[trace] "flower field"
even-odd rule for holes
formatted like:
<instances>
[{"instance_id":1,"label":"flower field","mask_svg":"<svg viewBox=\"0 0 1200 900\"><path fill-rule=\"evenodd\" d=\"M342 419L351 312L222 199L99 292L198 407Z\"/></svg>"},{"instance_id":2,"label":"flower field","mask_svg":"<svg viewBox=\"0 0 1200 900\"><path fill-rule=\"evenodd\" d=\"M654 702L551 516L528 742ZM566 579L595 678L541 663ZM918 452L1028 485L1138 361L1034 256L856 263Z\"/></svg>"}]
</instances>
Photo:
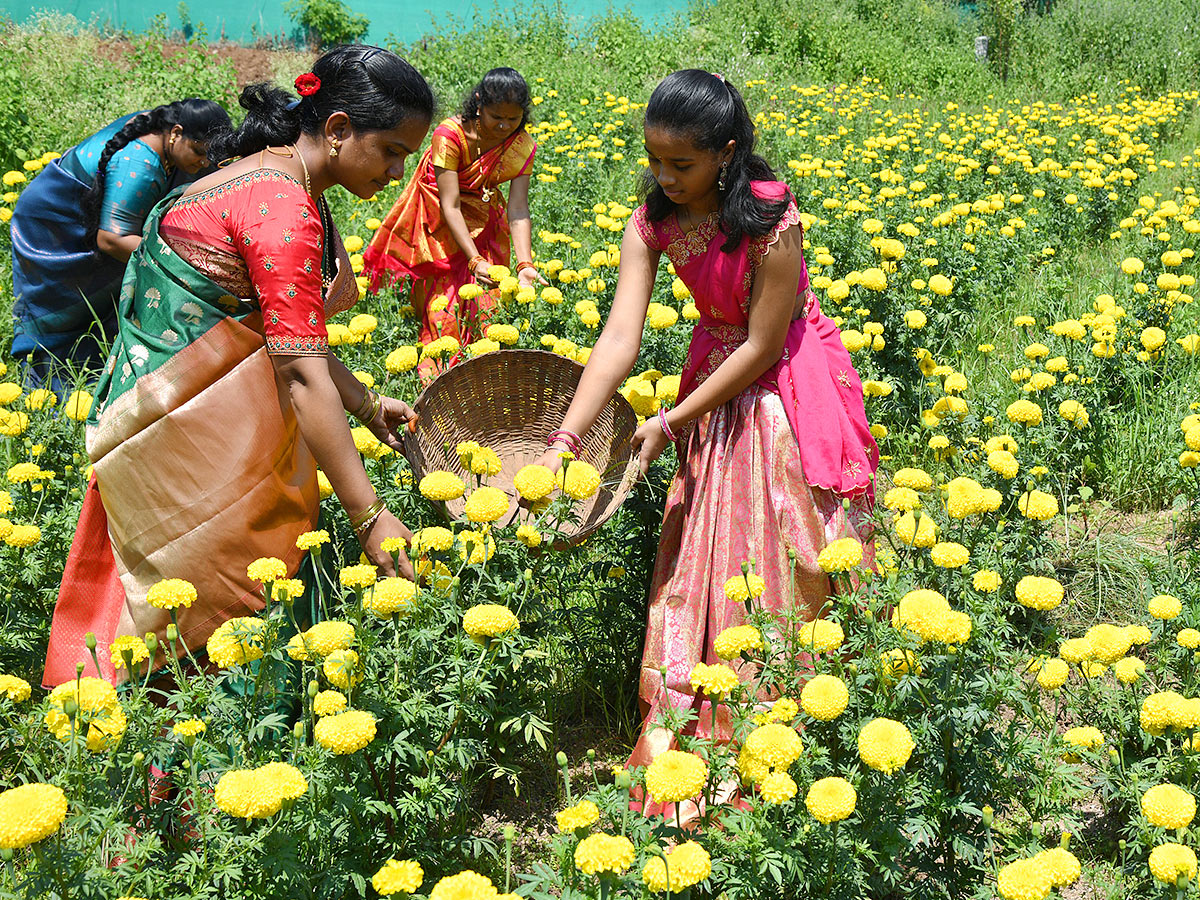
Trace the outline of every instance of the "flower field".
<instances>
[{"instance_id":1,"label":"flower field","mask_svg":"<svg viewBox=\"0 0 1200 900\"><path fill-rule=\"evenodd\" d=\"M863 376L869 417L884 456L877 492L874 567L857 541L834 542L819 559L838 587L821 620L778 619L761 609L753 560L725 574L728 602L745 604L748 624L714 636L721 665L696 667L691 683L729 723L730 743L695 736L695 713L674 712L661 724L683 735L678 748L640 770L566 744L567 725L588 720L629 741L646 592L664 490L675 459L663 459L614 520L579 548L548 549L600 476L577 460L559 481L529 469L517 481L534 512L520 527L504 522L508 502L489 483L500 463L488 446L459 446L460 468L415 480L404 461L360 428L354 438L379 493L412 528L423 583L374 578L334 498L324 500L322 529L301 538L311 555L294 580L276 559L245 560L264 595L262 615L227 622L203 648L181 646L175 632L95 648L130 678L118 691L96 678L98 663L81 658L79 680L47 693L36 686L51 607L87 479L82 430L91 396L22 391L19 361L9 360L0 393L0 448L8 483L0 501L6 626L0 646L0 896L80 898L421 897L857 897L892 898L1197 897L1200 718L1200 311L1193 300L1200 225L1198 91L1145 92L1128 83L1113 98L937 104L866 81L833 85L750 82L745 91L765 154L792 187L803 212L811 283ZM329 328L337 353L370 386L412 400L419 358L528 346L585 362L613 297L621 239L644 165L638 108L645 96L557 90L550 75L536 77L532 132L540 144L532 193L536 258L552 285L534 291L505 278L500 316L474 345L415 344L416 321L402 291L368 297ZM621 391L641 417L673 401L696 307L664 262L636 370ZM1103 553L1115 539L1098 524L1113 509L1155 518L1162 534L1123 570ZM355 263L400 187L367 202L337 197L333 209ZM550 834L533 818L490 829L481 814L503 799L555 791ZM150 601L169 610L193 602L187 572L173 573ZM47 156L4 174L3 218ZM440 504L467 495L461 519L442 521ZM156 653L173 678L149 672Z\"/></svg>"}]
</instances>

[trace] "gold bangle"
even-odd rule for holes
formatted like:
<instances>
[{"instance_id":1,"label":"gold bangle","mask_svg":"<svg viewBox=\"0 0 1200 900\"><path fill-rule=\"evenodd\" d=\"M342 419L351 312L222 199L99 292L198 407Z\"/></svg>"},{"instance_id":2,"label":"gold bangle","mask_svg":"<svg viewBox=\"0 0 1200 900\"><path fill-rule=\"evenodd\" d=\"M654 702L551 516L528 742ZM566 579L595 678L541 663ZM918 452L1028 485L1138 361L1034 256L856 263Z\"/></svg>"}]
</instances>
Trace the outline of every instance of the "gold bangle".
<instances>
[{"instance_id":1,"label":"gold bangle","mask_svg":"<svg viewBox=\"0 0 1200 900\"><path fill-rule=\"evenodd\" d=\"M378 499L371 504L364 510L355 516L350 516L350 523L353 530L358 533L366 522L379 515L385 507L384 500Z\"/></svg>"},{"instance_id":2,"label":"gold bangle","mask_svg":"<svg viewBox=\"0 0 1200 900\"><path fill-rule=\"evenodd\" d=\"M369 407L371 400L372 391L368 388L365 388L364 396L357 409L350 415L362 422L364 414Z\"/></svg>"}]
</instances>

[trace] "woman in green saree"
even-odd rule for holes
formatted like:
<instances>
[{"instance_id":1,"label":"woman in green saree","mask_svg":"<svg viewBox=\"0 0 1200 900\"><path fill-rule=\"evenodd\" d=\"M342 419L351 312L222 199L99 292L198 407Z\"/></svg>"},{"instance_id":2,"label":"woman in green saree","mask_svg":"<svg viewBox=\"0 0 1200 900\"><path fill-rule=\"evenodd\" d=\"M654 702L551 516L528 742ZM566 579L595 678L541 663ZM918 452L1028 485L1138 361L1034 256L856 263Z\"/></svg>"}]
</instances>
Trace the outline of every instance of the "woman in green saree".
<instances>
[{"instance_id":1,"label":"woman in green saree","mask_svg":"<svg viewBox=\"0 0 1200 900\"><path fill-rule=\"evenodd\" d=\"M318 524L318 465L349 515L366 555L385 574L413 575L403 553L399 571L381 543L411 534L376 496L354 446L344 413L355 415L382 441L400 450L403 427L414 414L406 404L364 388L330 352L324 319L353 306L360 294L322 192L336 184L363 198L403 175L405 159L420 146L431 122L434 97L421 75L400 57L379 48L352 45L328 52L295 81L301 99L265 84L249 86L239 100L249 113L240 128L212 140L212 159L234 159L225 168L164 199L150 214L142 243L130 261L119 301L119 332L99 385L86 444L94 469L56 607L43 683L53 686L74 677L77 662L88 661L86 633L96 634L103 675L115 680L107 648L118 636L165 632L170 613L147 603L149 588L165 578L184 578L196 586L197 600L176 612L184 644L199 647L222 622L262 607L246 565L261 556L280 557L293 575L303 558L295 539Z\"/></svg>"}]
</instances>

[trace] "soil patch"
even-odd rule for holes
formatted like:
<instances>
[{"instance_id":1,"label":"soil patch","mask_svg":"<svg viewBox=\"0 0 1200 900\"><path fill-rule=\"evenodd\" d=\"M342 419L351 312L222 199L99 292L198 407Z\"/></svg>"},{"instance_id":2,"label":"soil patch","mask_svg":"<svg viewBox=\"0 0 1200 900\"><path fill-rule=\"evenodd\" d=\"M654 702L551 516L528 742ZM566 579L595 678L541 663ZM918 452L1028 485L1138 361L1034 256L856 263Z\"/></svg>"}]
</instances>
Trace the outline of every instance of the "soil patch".
<instances>
[{"instance_id":1,"label":"soil patch","mask_svg":"<svg viewBox=\"0 0 1200 900\"><path fill-rule=\"evenodd\" d=\"M294 55L308 55L302 51L264 47L249 47L237 44L220 42L211 44L199 48L201 52L215 60L230 60L235 68L237 85L239 89L250 83L274 80L276 61L283 57ZM125 38L112 38L99 43L96 55L107 61L123 64L133 49L133 44ZM168 42L162 46L165 55L169 60L188 48L187 44Z\"/></svg>"}]
</instances>

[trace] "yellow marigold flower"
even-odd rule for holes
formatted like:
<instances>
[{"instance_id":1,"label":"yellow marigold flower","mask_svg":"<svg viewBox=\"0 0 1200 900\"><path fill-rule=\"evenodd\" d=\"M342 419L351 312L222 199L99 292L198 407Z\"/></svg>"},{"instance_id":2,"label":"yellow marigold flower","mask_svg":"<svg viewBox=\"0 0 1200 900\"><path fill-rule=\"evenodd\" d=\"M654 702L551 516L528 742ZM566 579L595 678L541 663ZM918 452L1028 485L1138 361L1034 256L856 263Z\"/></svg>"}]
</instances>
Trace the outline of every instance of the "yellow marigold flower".
<instances>
[{"instance_id":1,"label":"yellow marigold flower","mask_svg":"<svg viewBox=\"0 0 1200 900\"><path fill-rule=\"evenodd\" d=\"M188 608L197 600L197 593L194 585L184 579L166 579L156 583L149 589L146 599L147 603L156 608L169 610L181 607Z\"/></svg>"},{"instance_id":2,"label":"yellow marigold flower","mask_svg":"<svg viewBox=\"0 0 1200 900\"><path fill-rule=\"evenodd\" d=\"M1000 867L997 876L997 889L1003 900L1045 900L1053 886L1053 879L1048 868L1035 858L1017 860Z\"/></svg>"},{"instance_id":3,"label":"yellow marigold flower","mask_svg":"<svg viewBox=\"0 0 1200 900\"><path fill-rule=\"evenodd\" d=\"M447 471L435 471L424 476L419 483L419 489L422 495L432 501L446 501L456 499L462 496L465 490L465 486L461 478Z\"/></svg>"},{"instance_id":4,"label":"yellow marigold flower","mask_svg":"<svg viewBox=\"0 0 1200 900\"><path fill-rule=\"evenodd\" d=\"M1178 843L1166 843L1154 847L1151 851L1148 864L1151 872L1156 879L1168 885L1176 885L1179 875L1184 875L1189 882L1197 877L1197 856L1191 849Z\"/></svg>"},{"instance_id":5,"label":"yellow marigold flower","mask_svg":"<svg viewBox=\"0 0 1200 900\"><path fill-rule=\"evenodd\" d=\"M322 665L322 670L327 680L336 687L347 690L362 680L362 674L359 670L359 656L356 651L349 649L334 649L326 656Z\"/></svg>"},{"instance_id":6,"label":"yellow marigold flower","mask_svg":"<svg viewBox=\"0 0 1200 900\"><path fill-rule=\"evenodd\" d=\"M559 489L573 499L579 501L586 499L594 495L601 485L601 478L599 472L590 464L577 460L573 460L557 473L556 479Z\"/></svg>"},{"instance_id":7,"label":"yellow marigold flower","mask_svg":"<svg viewBox=\"0 0 1200 900\"><path fill-rule=\"evenodd\" d=\"M18 850L42 840L58 831L66 815L68 808L67 798L62 789L54 785L41 783L30 783L0 792L0 849Z\"/></svg>"},{"instance_id":8,"label":"yellow marigold flower","mask_svg":"<svg viewBox=\"0 0 1200 900\"><path fill-rule=\"evenodd\" d=\"M700 757L694 754L675 750L666 750L654 758L645 771L645 786L654 801L660 803L677 802L693 798L703 789L708 777L708 767Z\"/></svg>"},{"instance_id":9,"label":"yellow marigold flower","mask_svg":"<svg viewBox=\"0 0 1200 900\"><path fill-rule=\"evenodd\" d=\"M895 648L881 653L880 660L882 673L885 679L893 679L902 674L911 674L915 676L922 674L922 668L916 655L912 651L899 648Z\"/></svg>"},{"instance_id":10,"label":"yellow marigold flower","mask_svg":"<svg viewBox=\"0 0 1200 900\"><path fill-rule=\"evenodd\" d=\"M543 499L551 493L555 485L555 477L548 467L540 465L526 465L519 470L514 478L514 487L520 496L527 500L535 502Z\"/></svg>"},{"instance_id":11,"label":"yellow marigold flower","mask_svg":"<svg viewBox=\"0 0 1200 900\"><path fill-rule=\"evenodd\" d=\"M759 785L759 789L764 801L769 804L776 805L792 800L796 794L798 789L794 780L785 772L771 772L764 777Z\"/></svg>"},{"instance_id":12,"label":"yellow marigold flower","mask_svg":"<svg viewBox=\"0 0 1200 900\"><path fill-rule=\"evenodd\" d=\"M347 708L348 702L346 696L339 691L331 690L319 691L313 701L313 711L316 716L326 716L342 712Z\"/></svg>"},{"instance_id":13,"label":"yellow marigold flower","mask_svg":"<svg viewBox=\"0 0 1200 900\"><path fill-rule=\"evenodd\" d=\"M1040 576L1025 576L1018 583L1016 587L1016 599L1024 606L1037 610L1046 611L1054 609L1062 602L1064 595L1064 590L1062 585L1054 579Z\"/></svg>"},{"instance_id":14,"label":"yellow marigold flower","mask_svg":"<svg viewBox=\"0 0 1200 900\"><path fill-rule=\"evenodd\" d=\"M502 466L499 456L491 448L484 447L475 441L465 441L458 444L456 450L463 468L476 475L489 476L499 473Z\"/></svg>"},{"instance_id":15,"label":"yellow marigold flower","mask_svg":"<svg viewBox=\"0 0 1200 900\"><path fill-rule=\"evenodd\" d=\"M390 859L372 876L371 883L376 892L383 896L390 896L397 893L415 893L423 883L424 872L419 863L413 860L402 860Z\"/></svg>"},{"instance_id":16,"label":"yellow marigold flower","mask_svg":"<svg viewBox=\"0 0 1200 900\"><path fill-rule=\"evenodd\" d=\"M858 279L858 284L874 292L880 292L886 289L887 285L887 281L885 273L879 267L870 267L861 272Z\"/></svg>"},{"instance_id":17,"label":"yellow marigold flower","mask_svg":"<svg viewBox=\"0 0 1200 900\"><path fill-rule=\"evenodd\" d=\"M399 576L384 579L376 583L373 590L363 597L364 608L370 611L379 618L389 618L394 615L406 615L411 609L416 597L417 590L414 582Z\"/></svg>"},{"instance_id":18,"label":"yellow marigold flower","mask_svg":"<svg viewBox=\"0 0 1200 900\"><path fill-rule=\"evenodd\" d=\"M1145 664L1142 660L1136 657L1125 657L1114 663L1114 675L1121 684L1131 684L1135 682L1144 674L1146 669Z\"/></svg>"},{"instance_id":19,"label":"yellow marigold flower","mask_svg":"<svg viewBox=\"0 0 1200 900\"><path fill-rule=\"evenodd\" d=\"M110 646L110 658L115 670L125 668L126 664L126 654L128 654L130 666L136 666L143 661L149 658L149 654L146 644L142 638L130 635L123 635L116 638Z\"/></svg>"},{"instance_id":20,"label":"yellow marigold flower","mask_svg":"<svg viewBox=\"0 0 1200 900\"><path fill-rule=\"evenodd\" d=\"M287 566L282 560L272 557L258 558L247 567L247 576L253 581L264 583L273 582L287 576Z\"/></svg>"},{"instance_id":21,"label":"yellow marigold flower","mask_svg":"<svg viewBox=\"0 0 1200 900\"><path fill-rule=\"evenodd\" d=\"M1015 423L1030 426L1040 425L1043 417L1042 408L1031 401L1023 398L1015 401L1007 407L1006 414L1009 420Z\"/></svg>"},{"instance_id":22,"label":"yellow marigold flower","mask_svg":"<svg viewBox=\"0 0 1200 900\"><path fill-rule=\"evenodd\" d=\"M385 368L391 374L401 374L412 370L418 364L419 358L417 348L413 346L402 346L391 351L385 359Z\"/></svg>"},{"instance_id":23,"label":"yellow marigold flower","mask_svg":"<svg viewBox=\"0 0 1200 900\"><path fill-rule=\"evenodd\" d=\"M933 546L937 539L937 526L932 517L912 512L906 512L896 517L893 524L897 535L904 544L920 548L928 548Z\"/></svg>"},{"instance_id":24,"label":"yellow marigold flower","mask_svg":"<svg viewBox=\"0 0 1200 900\"><path fill-rule=\"evenodd\" d=\"M22 462L14 465L7 470L6 477L9 482L16 484L39 480L42 476L42 470L37 464L30 462Z\"/></svg>"},{"instance_id":25,"label":"yellow marigold flower","mask_svg":"<svg viewBox=\"0 0 1200 900\"><path fill-rule=\"evenodd\" d=\"M218 807L224 812L237 818L255 819L268 817L280 811L284 802L296 800L307 791L307 781L299 770L289 764L275 762L250 770L232 770L222 775L215 788L214 797Z\"/></svg>"},{"instance_id":26,"label":"yellow marigold flower","mask_svg":"<svg viewBox=\"0 0 1200 900\"><path fill-rule=\"evenodd\" d=\"M1144 699L1140 711L1140 728L1153 735L1161 735L1168 727L1173 727L1181 720L1186 702L1182 696L1173 691L1162 691L1151 694Z\"/></svg>"},{"instance_id":27,"label":"yellow marigold flower","mask_svg":"<svg viewBox=\"0 0 1200 900\"><path fill-rule=\"evenodd\" d=\"M918 493L910 488L902 487L893 487L887 491L883 503L884 507L889 510L905 512L913 510L920 506L920 498Z\"/></svg>"},{"instance_id":28,"label":"yellow marigold flower","mask_svg":"<svg viewBox=\"0 0 1200 900\"><path fill-rule=\"evenodd\" d=\"M765 724L773 722L791 723L799 713L799 706L792 698L782 697L773 702L769 710L756 717L756 724Z\"/></svg>"},{"instance_id":29,"label":"yellow marigold flower","mask_svg":"<svg viewBox=\"0 0 1200 900\"><path fill-rule=\"evenodd\" d=\"M459 533L456 538L458 544L459 558L470 565L483 565L494 556L496 549L495 541L487 530L486 524L483 531L465 530Z\"/></svg>"},{"instance_id":30,"label":"yellow marigold flower","mask_svg":"<svg viewBox=\"0 0 1200 900\"><path fill-rule=\"evenodd\" d=\"M987 466L1004 478L1010 480L1016 476L1019 470L1019 462L1013 454L1006 450L996 450L989 453L987 457Z\"/></svg>"},{"instance_id":31,"label":"yellow marigold flower","mask_svg":"<svg viewBox=\"0 0 1200 900\"><path fill-rule=\"evenodd\" d=\"M822 618L800 625L798 635L802 646L816 653L825 653L830 652L840 647L844 639L844 632L839 624L831 620Z\"/></svg>"},{"instance_id":32,"label":"yellow marigold flower","mask_svg":"<svg viewBox=\"0 0 1200 900\"><path fill-rule=\"evenodd\" d=\"M560 832L568 833L587 828L599 820L599 809L592 801L584 800L575 805L556 813L556 821Z\"/></svg>"},{"instance_id":33,"label":"yellow marigold flower","mask_svg":"<svg viewBox=\"0 0 1200 900\"><path fill-rule=\"evenodd\" d=\"M1176 643L1181 647L1194 650L1200 648L1200 630L1192 628L1186 628L1177 633L1176 639Z\"/></svg>"},{"instance_id":34,"label":"yellow marigold flower","mask_svg":"<svg viewBox=\"0 0 1200 900\"><path fill-rule=\"evenodd\" d=\"M470 609L463 615L463 629L475 639L496 637L519 629L519 622L516 616L506 607L496 604L479 604Z\"/></svg>"},{"instance_id":35,"label":"yellow marigold flower","mask_svg":"<svg viewBox=\"0 0 1200 900\"><path fill-rule=\"evenodd\" d=\"M719 664L710 666L702 662L696 664L690 674L690 680L693 690L703 692L713 698L721 699L741 683L735 671L727 666Z\"/></svg>"},{"instance_id":36,"label":"yellow marigold flower","mask_svg":"<svg viewBox=\"0 0 1200 900\"><path fill-rule=\"evenodd\" d=\"M450 530L439 526L431 526L414 532L412 542L414 552L418 555L424 555L431 551L448 551L454 546L455 536Z\"/></svg>"},{"instance_id":37,"label":"yellow marigold flower","mask_svg":"<svg viewBox=\"0 0 1200 900\"><path fill-rule=\"evenodd\" d=\"M1064 640L1060 645L1059 654L1065 661L1072 664L1079 665L1093 657L1094 649L1089 639L1085 637Z\"/></svg>"},{"instance_id":38,"label":"yellow marigold flower","mask_svg":"<svg viewBox=\"0 0 1200 900\"><path fill-rule=\"evenodd\" d=\"M1057 500L1053 495L1037 490L1032 490L1022 494L1018 500L1018 507L1021 513L1027 518L1038 521L1048 520L1059 513L1059 505Z\"/></svg>"},{"instance_id":39,"label":"yellow marigold flower","mask_svg":"<svg viewBox=\"0 0 1200 900\"><path fill-rule=\"evenodd\" d=\"M263 642L265 635L265 621L256 617L237 617L227 621L217 628L207 642L206 648L212 662L220 668L226 668L260 659L263 655Z\"/></svg>"},{"instance_id":40,"label":"yellow marigold flower","mask_svg":"<svg viewBox=\"0 0 1200 900\"><path fill-rule=\"evenodd\" d=\"M508 511L509 499L505 492L497 488L484 486L472 491L466 502L464 513L470 521L478 523L489 523L497 521Z\"/></svg>"},{"instance_id":41,"label":"yellow marigold flower","mask_svg":"<svg viewBox=\"0 0 1200 900\"><path fill-rule=\"evenodd\" d=\"M848 705L849 693L847 686L841 679L830 675L820 674L810 679L804 686L801 692L801 705L807 714L820 721L831 721L841 715Z\"/></svg>"},{"instance_id":42,"label":"yellow marigold flower","mask_svg":"<svg viewBox=\"0 0 1200 900\"><path fill-rule=\"evenodd\" d=\"M740 775L745 782L757 785L762 783L771 771L770 767L753 754L743 745L738 755L737 766Z\"/></svg>"},{"instance_id":43,"label":"yellow marigold flower","mask_svg":"<svg viewBox=\"0 0 1200 900\"><path fill-rule=\"evenodd\" d=\"M1145 792L1141 800L1141 811L1153 825L1169 830L1175 830L1188 827L1196 815L1196 800L1192 794L1173 784L1166 783L1153 786Z\"/></svg>"},{"instance_id":44,"label":"yellow marigold flower","mask_svg":"<svg viewBox=\"0 0 1200 900\"><path fill-rule=\"evenodd\" d=\"M748 573L735 576L727 580L724 585L724 593L728 600L735 602L743 602L760 597L765 589L765 581L759 576L753 573Z\"/></svg>"},{"instance_id":45,"label":"yellow marigold flower","mask_svg":"<svg viewBox=\"0 0 1200 900\"><path fill-rule=\"evenodd\" d=\"M619 875L627 870L633 863L636 855L634 846L628 838L600 833L588 836L581 840L574 853L575 866L586 875L597 875L607 873Z\"/></svg>"},{"instance_id":46,"label":"yellow marigold flower","mask_svg":"<svg viewBox=\"0 0 1200 900\"><path fill-rule=\"evenodd\" d=\"M1095 749L1101 747L1104 743L1104 735L1097 729L1090 726L1069 728L1063 735L1065 742L1078 749Z\"/></svg>"},{"instance_id":47,"label":"yellow marigold flower","mask_svg":"<svg viewBox=\"0 0 1200 900\"><path fill-rule=\"evenodd\" d=\"M974 589L982 593L993 593L1001 586L1002 582L1001 576L993 570L981 569L974 573L972 578L972 582Z\"/></svg>"},{"instance_id":48,"label":"yellow marigold flower","mask_svg":"<svg viewBox=\"0 0 1200 900\"><path fill-rule=\"evenodd\" d=\"M848 537L836 540L828 544L820 553L818 559L818 564L822 571L829 573L847 571L860 564L863 558L863 546L856 538Z\"/></svg>"},{"instance_id":49,"label":"yellow marigold flower","mask_svg":"<svg viewBox=\"0 0 1200 900\"><path fill-rule=\"evenodd\" d=\"M173 733L179 737L193 740L206 732L207 728L206 724L202 719L194 718L179 721L173 724L172 729Z\"/></svg>"},{"instance_id":50,"label":"yellow marigold flower","mask_svg":"<svg viewBox=\"0 0 1200 900\"><path fill-rule=\"evenodd\" d=\"M339 573L339 580L343 587L362 590L376 583L377 577L377 568L367 563L343 567Z\"/></svg>"},{"instance_id":51,"label":"yellow marigold flower","mask_svg":"<svg viewBox=\"0 0 1200 900\"><path fill-rule=\"evenodd\" d=\"M953 285L951 279L939 273L931 276L928 281L928 288L935 294L942 296L948 296L952 291Z\"/></svg>"},{"instance_id":52,"label":"yellow marigold flower","mask_svg":"<svg viewBox=\"0 0 1200 900\"><path fill-rule=\"evenodd\" d=\"M915 491L925 491L932 487L932 477L922 469L908 468L902 468L895 473L892 480L896 486L909 488Z\"/></svg>"},{"instance_id":53,"label":"yellow marigold flower","mask_svg":"<svg viewBox=\"0 0 1200 900\"><path fill-rule=\"evenodd\" d=\"M471 870L465 870L455 875L444 877L435 885L429 896L429 900L500 900L500 895L490 879Z\"/></svg>"},{"instance_id":54,"label":"yellow marigold flower","mask_svg":"<svg viewBox=\"0 0 1200 900\"><path fill-rule=\"evenodd\" d=\"M1034 857L1045 869L1055 887L1065 887L1075 882L1081 876L1081 866L1078 860L1073 854L1061 847L1056 847L1037 853Z\"/></svg>"},{"instance_id":55,"label":"yellow marigold flower","mask_svg":"<svg viewBox=\"0 0 1200 900\"><path fill-rule=\"evenodd\" d=\"M651 891L679 893L709 877L711 870L711 859L707 851L695 841L689 841L680 845L666 855L666 864L657 855L646 862L642 873L643 881Z\"/></svg>"},{"instance_id":56,"label":"yellow marigold flower","mask_svg":"<svg viewBox=\"0 0 1200 900\"><path fill-rule=\"evenodd\" d=\"M1172 595L1157 595L1148 602L1148 612L1155 618L1162 620L1170 620L1179 616L1182 612L1182 602Z\"/></svg>"},{"instance_id":57,"label":"yellow marigold flower","mask_svg":"<svg viewBox=\"0 0 1200 900\"><path fill-rule=\"evenodd\" d=\"M969 563L969 552L965 546L954 542L938 542L931 550L931 558L934 564L943 568L961 568Z\"/></svg>"},{"instance_id":58,"label":"yellow marigold flower","mask_svg":"<svg viewBox=\"0 0 1200 900\"><path fill-rule=\"evenodd\" d=\"M791 726L780 723L767 723L756 728L745 738L744 747L747 752L763 764L774 769L785 770L798 759L803 750L803 745L799 734Z\"/></svg>"},{"instance_id":59,"label":"yellow marigold flower","mask_svg":"<svg viewBox=\"0 0 1200 900\"><path fill-rule=\"evenodd\" d=\"M1132 645L1132 635L1127 629L1106 623L1102 623L1089 628L1084 638L1090 646L1089 656L1094 660L1107 664L1114 663L1128 652Z\"/></svg>"},{"instance_id":60,"label":"yellow marigold flower","mask_svg":"<svg viewBox=\"0 0 1200 900\"><path fill-rule=\"evenodd\" d=\"M727 627L715 639L713 647L714 651L719 658L730 660L737 658L744 652L763 649L763 640L758 630L751 625Z\"/></svg>"},{"instance_id":61,"label":"yellow marigold flower","mask_svg":"<svg viewBox=\"0 0 1200 900\"><path fill-rule=\"evenodd\" d=\"M907 727L901 722L887 718L876 718L863 726L858 735L858 746L859 756L865 764L890 776L906 764L915 748L915 744Z\"/></svg>"},{"instance_id":62,"label":"yellow marigold flower","mask_svg":"<svg viewBox=\"0 0 1200 900\"><path fill-rule=\"evenodd\" d=\"M10 546L21 548L32 546L41 540L41 529L35 525L18 524L12 526L4 538L4 542Z\"/></svg>"},{"instance_id":63,"label":"yellow marigold flower","mask_svg":"<svg viewBox=\"0 0 1200 900\"><path fill-rule=\"evenodd\" d=\"M925 313L920 310L913 309L905 312L904 316L904 320L907 327L913 330L919 330L925 327L927 320Z\"/></svg>"},{"instance_id":64,"label":"yellow marigold flower","mask_svg":"<svg viewBox=\"0 0 1200 900\"><path fill-rule=\"evenodd\" d=\"M317 623L303 633L302 641L309 653L321 657L325 657L337 650L343 650L351 647L355 639L355 629L351 623L342 621L330 620Z\"/></svg>"},{"instance_id":65,"label":"yellow marigold flower","mask_svg":"<svg viewBox=\"0 0 1200 900\"><path fill-rule=\"evenodd\" d=\"M982 491L979 498L979 512L983 513L994 512L998 510L1003 500L1003 496L997 489L987 488Z\"/></svg>"},{"instance_id":66,"label":"yellow marigold flower","mask_svg":"<svg viewBox=\"0 0 1200 900\"><path fill-rule=\"evenodd\" d=\"M0 674L0 695L6 696L12 702L22 702L31 696L31 685L23 679L9 674Z\"/></svg>"},{"instance_id":67,"label":"yellow marigold flower","mask_svg":"<svg viewBox=\"0 0 1200 900\"><path fill-rule=\"evenodd\" d=\"M829 824L846 819L854 812L857 801L857 793L851 784L842 777L828 777L819 780L810 787L806 797L806 805L810 813L823 824Z\"/></svg>"},{"instance_id":68,"label":"yellow marigold flower","mask_svg":"<svg viewBox=\"0 0 1200 900\"><path fill-rule=\"evenodd\" d=\"M377 720L371 713L358 710L349 710L344 712L323 717L318 720L314 729L314 736L317 743L336 754L345 755L357 752L365 747L375 738L377 730Z\"/></svg>"},{"instance_id":69,"label":"yellow marigold flower","mask_svg":"<svg viewBox=\"0 0 1200 900\"><path fill-rule=\"evenodd\" d=\"M270 599L280 602L291 602L303 595L305 587L302 581L298 579L288 579L284 578L273 583Z\"/></svg>"},{"instance_id":70,"label":"yellow marigold flower","mask_svg":"<svg viewBox=\"0 0 1200 900\"><path fill-rule=\"evenodd\" d=\"M31 410L39 411L43 409L50 409L56 406L58 402L58 398L55 392L44 388L31 391L27 396L25 402L26 407Z\"/></svg>"}]
</instances>

